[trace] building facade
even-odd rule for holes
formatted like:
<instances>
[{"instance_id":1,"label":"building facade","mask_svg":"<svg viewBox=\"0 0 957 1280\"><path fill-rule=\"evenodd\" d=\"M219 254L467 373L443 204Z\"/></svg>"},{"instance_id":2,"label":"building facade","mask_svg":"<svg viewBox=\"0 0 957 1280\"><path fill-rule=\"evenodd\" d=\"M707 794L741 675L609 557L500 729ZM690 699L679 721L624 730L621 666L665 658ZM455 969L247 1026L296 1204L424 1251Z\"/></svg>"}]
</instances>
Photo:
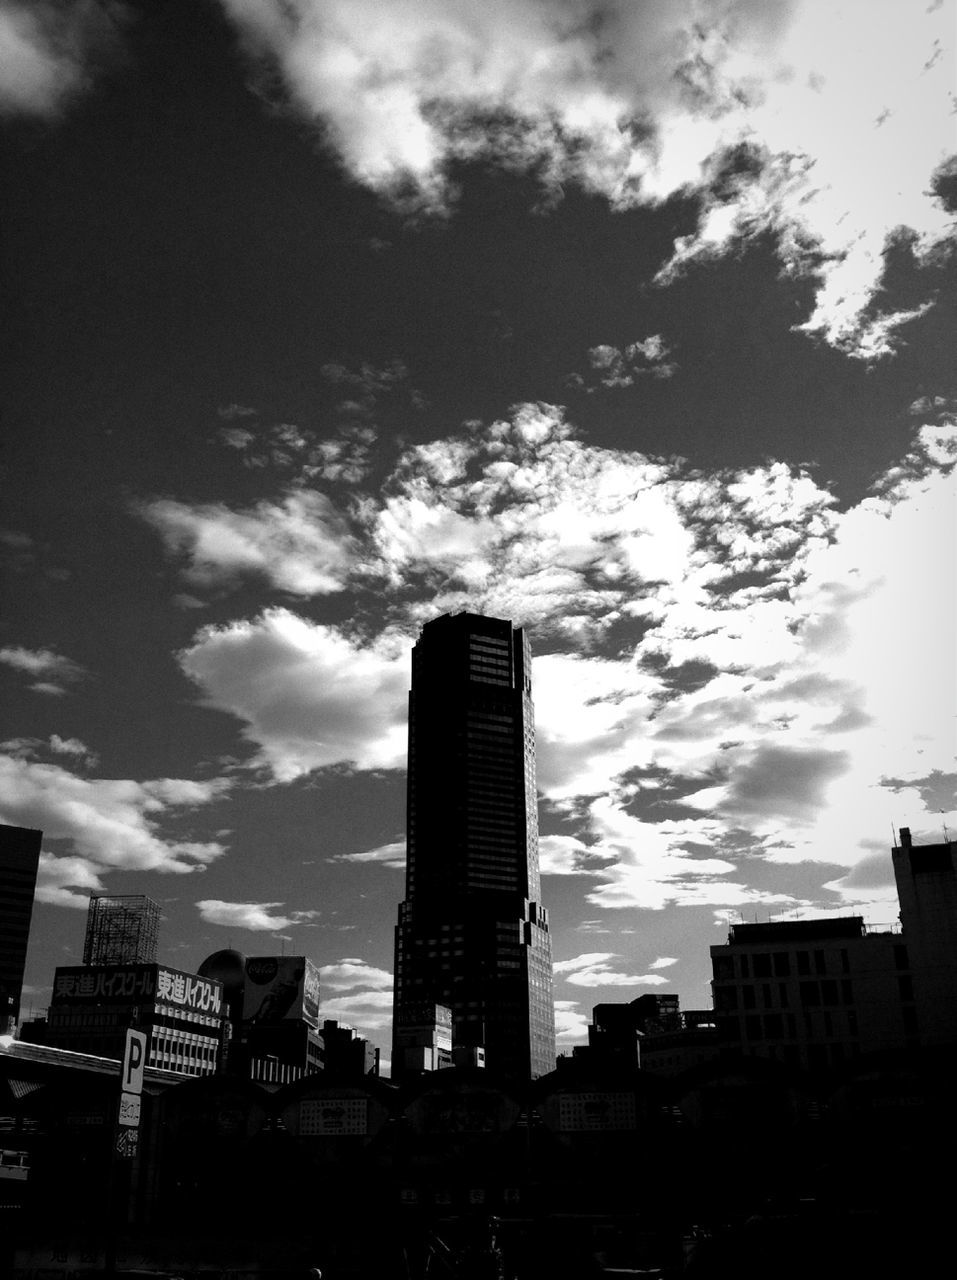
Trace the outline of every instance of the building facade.
<instances>
[{"instance_id":1,"label":"building facade","mask_svg":"<svg viewBox=\"0 0 957 1280\"><path fill-rule=\"evenodd\" d=\"M35 890L38 862L42 841L42 831L0 824L0 1034L13 1034L18 1022L25 964Z\"/></svg>"},{"instance_id":2,"label":"building facade","mask_svg":"<svg viewBox=\"0 0 957 1280\"><path fill-rule=\"evenodd\" d=\"M957 842L950 841L914 846L907 827L900 830L900 845L893 849L892 856L909 971L912 977L918 1035L922 1044L928 1046L957 1044Z\"/></svg>"},{"instance_id":3,"label":"building facade","mask_svg":"<svg viewBox=\"0 0 957 1280\"><path fill-rule=\"evenodd\" d=\"M726 944L711 947L715 1020L721 1049L775 1059L802 1069L824 1070L868 1052L915 1047L918 1042L914 988L907 945L899 930L869 931L860 916L732 925Z\"/></svg>"},{"instance_id":4,"label":"building facade","mask_svg":"<svg viewBox=\"0 0 957 1280\"><path fill-rule=\"evenodd\" d=\"M53 1047L109 1059L122 1059L127 1028L132 1027L148 1033L148 1066L194 1077L217 1073L222 1040L223 986L216 980L154 964L57 967L45 1028L34 1024L36 1041Z\"/></svg>"},{"instance_id":5,"label":"building facade","mask_svg":"<svg viewBox=\"0 0 957 1280\"><path fill-rule=\"evenodd\" d=\"M425 626L413 651L409 717L406 890L396 930L394 1036L411 1021L407 1007L436 1003L452 1010L452 1045L484 1050L487 1068L512 1078L534 1078L555 1068L551 946L547 914L540 902L537 803L530 647L524 631L503 620L464 613L439 617ZM401 1045L394 1043L394 1062L401 1063Z\"/></svg>"}]
</instances>

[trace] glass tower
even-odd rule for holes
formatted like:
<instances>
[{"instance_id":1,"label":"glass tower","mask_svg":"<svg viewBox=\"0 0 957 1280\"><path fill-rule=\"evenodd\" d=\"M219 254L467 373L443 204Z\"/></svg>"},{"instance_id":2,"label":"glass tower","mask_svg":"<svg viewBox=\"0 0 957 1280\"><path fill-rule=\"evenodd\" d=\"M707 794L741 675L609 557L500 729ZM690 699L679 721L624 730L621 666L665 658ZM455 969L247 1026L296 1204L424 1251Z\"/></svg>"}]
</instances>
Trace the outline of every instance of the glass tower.
<instances>
[{"instance_id":1,"label":"glass tower","mask_svg":"<svg viewBox=\"0 0 957 1280\"><path fill-rule=\"evenodd\" d=\"M452 1009L453 1047L484 1047L488 1070L513 1079L531 1079L555 1069L555 1043L551 948L547 914L540 903L535 749L530 650L524 631L503 620L464 613L439 617L425 626L413 651L409 719L406 892L399 911L395 945L395 1028L401 1025L406 1007L430 1002Z\"/></svg>"}]
</instances>

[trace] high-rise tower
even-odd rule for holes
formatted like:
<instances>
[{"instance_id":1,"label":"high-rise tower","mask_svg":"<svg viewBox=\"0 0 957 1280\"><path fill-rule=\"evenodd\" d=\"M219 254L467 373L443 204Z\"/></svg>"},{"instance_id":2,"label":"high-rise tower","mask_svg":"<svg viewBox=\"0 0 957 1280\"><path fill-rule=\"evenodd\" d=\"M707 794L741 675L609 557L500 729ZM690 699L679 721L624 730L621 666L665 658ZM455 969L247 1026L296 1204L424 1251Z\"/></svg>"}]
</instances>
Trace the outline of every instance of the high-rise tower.
<instances>
[{"instance_id":1,"label":"high-rise tower","mask_svg":"<svg viewBox=\"0 0 957 1280\"><path fill-rule=\"evenodd\" d=\"M535 753L530 650L525 633L504 620L464 613L439 617L425 626L413 651L409 719L406 892L396 931L394 1027L399 1027L406 1008L430 1003L451 1008L454 1046L484 1046L487 1068L516 1080L537 1077L555 1068L555 1045L551 950L547 914L540 904ZM394 1047L393 1075L402 1075L402 1053Z\"/></svg>"}]
</instances>

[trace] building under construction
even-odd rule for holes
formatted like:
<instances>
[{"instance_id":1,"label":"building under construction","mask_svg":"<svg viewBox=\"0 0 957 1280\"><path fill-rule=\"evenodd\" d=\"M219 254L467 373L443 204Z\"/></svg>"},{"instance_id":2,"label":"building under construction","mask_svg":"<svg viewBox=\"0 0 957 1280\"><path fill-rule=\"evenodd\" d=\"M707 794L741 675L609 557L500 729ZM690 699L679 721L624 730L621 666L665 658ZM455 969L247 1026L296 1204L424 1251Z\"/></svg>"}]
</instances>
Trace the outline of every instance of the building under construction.
<instances>
[{"instance_id":1,"label":"building under construction","mask_svg":"<svg viewBox=\"0 0 957 1280\"><path fill-rule=\"evenodd\" d=\"M93 894L90 898L83 958L83 964L87 966L150 964L156 962L160 911L159 904L144 895L118 896Z\"/></svg>"}]
</instances>

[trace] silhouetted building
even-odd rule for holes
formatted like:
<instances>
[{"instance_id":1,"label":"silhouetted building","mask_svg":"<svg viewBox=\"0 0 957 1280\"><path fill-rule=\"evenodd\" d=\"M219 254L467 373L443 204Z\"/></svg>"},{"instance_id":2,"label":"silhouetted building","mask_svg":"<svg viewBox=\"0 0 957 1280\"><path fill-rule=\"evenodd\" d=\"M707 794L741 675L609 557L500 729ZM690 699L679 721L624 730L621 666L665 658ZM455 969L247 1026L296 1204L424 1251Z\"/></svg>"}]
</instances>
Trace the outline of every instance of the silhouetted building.
<instances>
[{"instance_id":1,"label":"silhouetted building","mask_svg":"<svg viewBox=\"0 0 957 1280\"><path fill-rule=\"evenodd\" d=\"M908 981L912 987L918 1037L923 1045L957 1044L957 843L952 841L916 846L912 842L910 830L905 827L900 830L900 845L893 849L892 857L899 901Z\"/></svg>"},{"instance_id":2,"label":"silhouetted building","mask_svg":"<svg viewBox=\"0 0 957 1280\"><path fill-rule=\"evenodd\" d=\"M353 1028L341 1025L336 1020L324 1020L321 1029L323 1052L323 1070L329 1075L344 1079L353 1079L379 1076L379 1050L370 1042L358 1034Z\"/></svg>"},{"instance_id":3,"label":"silhouetted building","mask_svg":"<svg viewBox=\"0 0 957 1280\"><path fill-rule=\"evenodd\" d=\"M394 1038L405 1022L408 1005L443 1004L452 1010L453 1044L485 1049L488 1069L518 1079L536 1077L555 1068L551 946L547 914L540 902L536 777L530 651L526 634L507 621L466 613L442 616L425 625L413 651L409 719L406 892L396 931ZM393 1063L401 1063L401 1048L394 1039Z\"/></svg>"},{"instance_id":4,"label":"silhouetted building","mask_svg":"<svg viewBox=\"0 0 957 1280\"><path fill-rule=\"evenodd\" d=\"M857 1054L914 1046L917 1042L917 1025L907 946L899 931L868 931L861 916L731 925L727 944L711 947L715 1016L720 1045L725 1049L777 1059L794 1066L819 1070L838 1065Z\"/></svg>"},{"instance_id":5,"label":"silhouetted building","mask_svg":"<svg viewBox=\"0 0 957 1280\"><path fill-rule=\"evenodd\" d=\"M647 993L629 1002L605 1002L593 1007L591 1023L588 1028L588 1046L575 1046L573 1056L599 1070L643 1070L658 1074L674 1074L711 1060L717 1053L716 1033L710 1011L681 1012L678 994Z\"/></svg>"},{"instance_id":6,"label":"silhouetted building","mask_svg":"<svg viewBox=\"0 0 957 1280\"><path fill-rule=\"evenodd\" d=\"M272 1084L286 1084L323 1069L323 1049L319 1026L319 973L315 964L306 956L246 956L230 948L209 955L199 967L199 973L222 982L227 1025L225 1029L224 1070L231 1075Z\"/></svg>"},{"instance_id":7,"label":"silhouetted building","mask_svg":"<svg viewBox=\"0 0 957 1280\"><path fill-rule=\"evenodd\" d=\"M155 964L57 967L46 1025L34 1024L32 1040L69 1051L111 1059L122 1059L127 1028L133 1027L149 1035L147 1066L191 1076L211 1075L217 1071L220 1050L223 1003L221 982Z\"/></svg>"},{"instance_id":8,"label":"silhouetted building","mask_svg":"<svg viewBox=\"0 0 957 1280\"><path fill-rule=\"evenodd\" d=\"M90 898L82 963L91 966L149 964L156 962L160 913L159 904L145 895L126 895L118 896L93 894Z\"/></svg>"},{"instance_id":9,"label":"silhouetted building","mask_svg":"<svg viewBox=\"0 0 957 1280\"><path fill-rule=\"evenodd\" d=\"M0 1034L14 1034L19 1016L23 979L42 835L41 831L0 824Z\"/></svg>"}]
</instances>

